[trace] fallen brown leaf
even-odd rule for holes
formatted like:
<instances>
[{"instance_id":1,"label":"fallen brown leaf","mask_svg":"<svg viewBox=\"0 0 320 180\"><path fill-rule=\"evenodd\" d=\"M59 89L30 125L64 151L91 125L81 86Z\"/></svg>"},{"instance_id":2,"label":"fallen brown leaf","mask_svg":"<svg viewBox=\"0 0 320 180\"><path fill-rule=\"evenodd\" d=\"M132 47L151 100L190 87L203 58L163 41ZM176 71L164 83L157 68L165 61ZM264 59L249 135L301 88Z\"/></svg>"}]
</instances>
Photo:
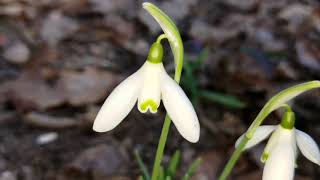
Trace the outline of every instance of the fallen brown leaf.
<instances>
[{"instance_id":1,"label":"fallen brown leaf","mask_svg":"<svg viewBox=\"0 0 320 180\"><path fill-rule=\"evenodd\" d=\"M45 128L56 129L68 128L76 126L80 124L75 120L70 118L62 117L49 116L49 115L39 113L35 112L31 112L25 115L25 122L33 126Z\"/></svg>"},{"instance_id":2,"label":"fallen brown leaf","mask_svg":"<svg viewBox=\"0 0 320 180\"><path fill-rule=\"evenodd\" d=\"M97 102L105 98L110 90L115 86L119 79L118 77L111 73L93 68L86 68L84 72L80 72L68 70L62 71L61 76L58 82L58 89L62 89L66 99L70 104L75 106L84 105Z\"/></svg>"},{"instance_id":3,"label":"fallen brown leaf","mask_svg":"<svg viewBox=\"0 0 320 180\"><path fill-rule=\"evenodd\" d=\"M57 89L53 87L49 86L49 85L45 80L41 78L41 75L37 72L25 72L17 79L7 83L8 88L8 92L9 98L13 103L18 110L23 110L38 109L42 110L60 105L65 101L65 96L61 89Z\"/></svg>"}]
</instances>

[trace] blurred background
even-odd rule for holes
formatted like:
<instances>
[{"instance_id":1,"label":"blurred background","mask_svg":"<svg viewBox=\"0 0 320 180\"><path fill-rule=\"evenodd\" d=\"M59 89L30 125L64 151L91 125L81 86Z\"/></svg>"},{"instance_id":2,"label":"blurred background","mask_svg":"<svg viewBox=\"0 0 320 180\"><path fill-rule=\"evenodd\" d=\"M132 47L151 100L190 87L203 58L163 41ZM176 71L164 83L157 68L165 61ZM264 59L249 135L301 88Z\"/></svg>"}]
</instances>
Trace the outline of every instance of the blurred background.
<instances>
[{"instance_id":1,"label":"blurred background","mask_svg":"<svg viewBox=\"0 0 320 180\"><path fill-rule=\"evenodd\" d=\"M141 172L133 152L138 151L146 165L151 169L164 117L163 104L156 115L142 114L135 108L123 122L113 131L99 134L92 131L92 123L103 101L117 84L136 70L145 62L150 44L163 32L155 22L142 8L140 0L0 0L0 180L67 180L71 179L84 180L123 180L136 179ZM168 163L169 158L177 149L181 150L182 159L180 164L179 173L183 173L194 159L200 157L204 160L191 179L196 180L215 180L234 149L234 142L247 128L270 97L279 91L295 84L320 78L320 11L319 2L314 0L162 0L153 2L174 19L181 33L185 48L185 64L182 81L182 86L192 101L199 116L201 127L200 141L196 144L191 144L184 140L172 125L164 159L164 164ZM308 133L320 144L320 91L314 90L297 97L291 104L297 116L297 128ZM265 145L261 144L244 154L236 166L230 179L243 180L260 180L263 166L259 159ZM305 180L320 179L320 168L299 155L295 180ZM174 63L169 45L165 41L165 67L170 74L174 74ZM273 124L279 123L282 112L275 112L264 123Z\"/></svg>"}]
</instances>

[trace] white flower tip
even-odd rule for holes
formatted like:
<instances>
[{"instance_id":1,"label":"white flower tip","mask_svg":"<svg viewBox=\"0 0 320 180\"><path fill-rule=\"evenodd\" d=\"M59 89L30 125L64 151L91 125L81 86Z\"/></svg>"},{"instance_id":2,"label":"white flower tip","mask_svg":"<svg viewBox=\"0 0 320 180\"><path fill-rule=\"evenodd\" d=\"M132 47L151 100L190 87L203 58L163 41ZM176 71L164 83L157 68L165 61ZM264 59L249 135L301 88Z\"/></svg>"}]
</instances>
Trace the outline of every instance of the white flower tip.
<instances>
[{"instance_id":1,"label":"white flower tip","mask_svg":"<svg viewBox=\"0 0 320 180\"><path fill-rule=\"evenodd\" d=\"M199 140L199 136L193 139L188 140L192 143L197 143Z\"/></svg>"},{"instance_id":2,"label":"white flower tip","mask_svg":"<svg viewBox=\"0 0 320 180\"><path fill-rule=\"evenodd\" d=\"M195 129L193 133L189 133L188 136L183 137L190 142L193 143L197 143L199 141L200 135L200 129L198 128L199 129Z\"/></svg>"},{"instance_id":3,"label":"white flower tip","mask_svg":"<svg viewBox=\"0 0 320 180\"><path fill-rule=\"evenodd\" d=\"M191 143L197 143L199 140L199 138L195 138L193 139L189 139L187 140Z\"/></svg>"},{"instance_id":4,"label":"white flower tip","mask_svg":"<svg viewBox=\"0 0 320 180\"><path fill-rule=\"evenodd\" d=\"M181 119L176 119L172 118L172 120L176 127L178 131L183 137L184 138L188 141L192 143L195 143L199 141L200 135L200 126L198 120L196 116L193 116L191 117L183 119L187 122L178 121Z\"/></svg>"},{"instance_id":5,"label":"white flower tip","mask_svg":"<svg viewBox=\"0 0 320 180\"><path fill-rule=\"evenodd\" d=\"M94 122L93 127L92 129L97 132L101 132L99 133L109 131L113 129L114 128L111 128L103 124L96 119Z\"/></svg>"},{"instance_id":6,"label":"white flower tip","mask_svg":"<svg viewBox=\"0 0 320 180\"><path fill-rule=\"evenodd\" d=\"M92 129L97 132L105 132L104 129L97 125L97 123L94 123Z\"/></svg>"}]
</instances>

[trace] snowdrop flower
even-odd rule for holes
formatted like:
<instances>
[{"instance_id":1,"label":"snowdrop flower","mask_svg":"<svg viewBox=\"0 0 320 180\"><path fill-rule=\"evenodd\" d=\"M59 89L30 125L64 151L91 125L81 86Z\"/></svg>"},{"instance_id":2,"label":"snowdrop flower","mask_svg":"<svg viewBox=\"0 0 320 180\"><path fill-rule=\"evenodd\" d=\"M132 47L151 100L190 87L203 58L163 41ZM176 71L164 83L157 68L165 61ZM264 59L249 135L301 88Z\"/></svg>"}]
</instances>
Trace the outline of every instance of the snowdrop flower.
<instances>
[{"instance_id":1,"label":"snowdrop flower","mask_svg":"<svg viewBox=\"0 0 320 180\"><path fill-rule=\"evenodd\" d=\"M301 131L294 128L294 123L295 119L294 114L291 110L285 113L280 125L275 126L269 125L260 126L257 130L252 138L247 144L244 149L247 149L252 147L264 140L271 134L272 134L267 144L261 157L261 161L266 164L263 171L263 180L293 180L294 176L294 172L297 154L297 145L303 155L311 161L316 164L320 165L320 152L318 147L314 140L307 134ZM236 142L236 146L238 145L244 136L243 134Z\"/></svg>"},{"instance_id":2,"label":"snowdrop flower","mask_svg":"<svg viewBox=\"0 0 320 180\"><path fill-rule=\"evenodd\" d=\"M157 40L151 47L147 60L139 70L130 76L117 86L105 101L98 114L94 122L93 129L98 132L103 132L111 130L114 128L126 117L137 102L138 110L143 113L149 111L152 113L156 113L160 104L161 98L168 113L177 129L184 138L193 143L198 141L200 132L199 122L195 111L191 103L179 85L169 76L165 70L162 62L163 52L163 47Z\"/></svg>"}]
</instances>

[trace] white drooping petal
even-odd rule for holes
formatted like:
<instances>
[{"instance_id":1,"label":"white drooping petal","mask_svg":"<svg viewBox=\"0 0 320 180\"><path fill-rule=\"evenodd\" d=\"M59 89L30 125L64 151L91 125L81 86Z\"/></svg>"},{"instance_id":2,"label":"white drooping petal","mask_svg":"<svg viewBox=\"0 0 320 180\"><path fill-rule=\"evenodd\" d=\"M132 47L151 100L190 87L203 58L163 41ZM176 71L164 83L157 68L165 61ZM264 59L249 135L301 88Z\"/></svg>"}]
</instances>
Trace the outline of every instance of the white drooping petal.
<instances>
[{"instance_id":1,"label":"white drooping petal","mask_svg":"<svg viewBox=\"0 0 320 180\"><path fill-rule=\"evenodd\" d=\"M271 125L263 125L258 128L251 139L249 140L244 149L248 149L254 146L264 140L275 130L277 126ZM243 138L244 138L245 134L241 135L236 142L235 147L237 147L239 145Z\"/></svg>"},{"instance_id":2,"label":"white drooping petal","mask_svg":"<svg viewBox=\"0 0 320 180\"><path fill-rule=\"evenodd\" d=\"M262 180L293 180L294 176L295 160L295 154L294 149L293 149L289 146L286 144L277 144L272 151L271 151L267 161L266 160L265 166L263 172L263 176Z\"/></svg>"},{"instance_id":3,"label":"white drooping petal","mask_svg":"<svg viewBox=\"0 0 320 180\"><path fill-rule=\"evenodd\" d=\"M270 150L268 154L268 156L263 172L263 176L262 180L293 180L294 176L295 163L296 157L296 146L295 133L294 129L291 130L285 129L279 126L275 133L276 133L277 137L277 141Z\"/></svg>"},{"instance_id":4,"label":"white drooping petal","mask_svg":"<svg viewBox=\"0 0 320 180\"><path fill-rule=\"evenodd\" d=\"M140 89L141 79L141 72L140 70L130 76L117 86L111 93L105 101L103 105L97 115L94 122L93 126L93 130L99 132L103 132L111 130L119 124L129 113L134 106L137 100Z\"/></svg>"},{"instance_id":5,"label":"white drooping petal","mask_svg":"<svg viewBox=\"0 0 320 180\"><path fill-rule=\"evenodd\" d=\"M296 130L296 134L297 144L302 154L308 159L314 163L320 165L320 152L318 147L315 141L307 134L299 130Z\"/></svg>"},{"instance_id":6,"label":"white drooping petal","mask_svg":"<svg viewBox=\"0 0 320 180\"><path fill-rule=\"evenodd\" d=\"M263 156L265 154L269 155L271 150L277 145L281 132L283 128L282 128L279 124L276 129L275 131L274 129L274 131L269 139L265 148L263 152ZM262 162L264 162L266 161L262 159Z\"/></svg>"},{"instance_id":7,"label":"white drooping petal","mask_svg":"<svg viewBox=\"0 0 320 180\"><path fill-rule=\"evenodd\" d=\"M180 134L187 140L194 143L199 140L200 132L200 128L198 119L195 111L190 101L180 86L163 70L161 77L161 88L162 98L165 108Z\"/></svg>"},{"instance_id":8,"label":"white drooping petal","mask_svg":"<svg viewBox=\"0 0 320 180\"><path fill-rule=\"evenodd\" d=\"M141 70L143 75L142 80L142 85L140 93L138 99L138 108L140 112L144 113L148 111L148 110L153 113L156 113L158 108L160 104L160 93L161 95L160 88L160 77L161 73L164 69L163 64L161 63L154 64L147 61L146 62L142 67Z\"/></svg>"}]
</instances>

